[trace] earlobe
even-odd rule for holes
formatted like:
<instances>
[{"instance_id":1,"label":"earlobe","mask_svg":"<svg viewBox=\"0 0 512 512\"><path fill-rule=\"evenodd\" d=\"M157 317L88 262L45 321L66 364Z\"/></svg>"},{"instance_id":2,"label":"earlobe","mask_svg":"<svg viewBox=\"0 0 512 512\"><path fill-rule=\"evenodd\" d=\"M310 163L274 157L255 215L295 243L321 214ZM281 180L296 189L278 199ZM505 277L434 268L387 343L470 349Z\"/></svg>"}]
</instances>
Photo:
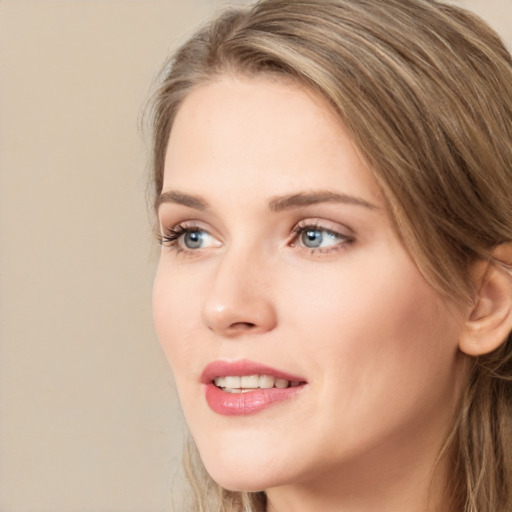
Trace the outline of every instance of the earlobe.
<instances>
[{"instance_id":1,"label":"earlobe","mask_svg":"<svg viewBox=\"0 0 512 512\"><path fill-rule=\"evenodd\" d=\"M459 347L461 351L471 356L479 356L491 352L499 347L506 339L508 335L512 330L512 272L506 268L512 261L512 244L502 244L493 253L493 259L488 263L481 262L476 265L473 273L476 277L478 290L475 302L466 322L465 328L459 341Z\"/></svg>"}]
</instances>

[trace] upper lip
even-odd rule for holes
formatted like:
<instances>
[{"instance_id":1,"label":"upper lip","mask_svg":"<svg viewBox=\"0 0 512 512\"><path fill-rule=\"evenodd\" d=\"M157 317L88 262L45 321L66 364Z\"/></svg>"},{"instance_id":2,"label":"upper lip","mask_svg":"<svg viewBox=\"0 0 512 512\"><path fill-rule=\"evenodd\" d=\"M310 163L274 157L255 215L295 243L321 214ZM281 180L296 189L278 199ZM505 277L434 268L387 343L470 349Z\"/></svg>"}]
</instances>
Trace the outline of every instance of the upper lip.
<instances>
[{"instance_id":1,"label":"upper lip","mask_svg":"<svg viewBox=\"0 0 512 512\"><path fill-rule=\"evenodd\" d=\"M290 374L286 372L252 361L243 359L234 361L217 360L210 363L205 367L201 375L201 382L205 384L210 384L216 377L233 376L258 375L268 375L287 380L291 382L305 382L305 379L299 376Z\"/></svg>"}]
</instances>

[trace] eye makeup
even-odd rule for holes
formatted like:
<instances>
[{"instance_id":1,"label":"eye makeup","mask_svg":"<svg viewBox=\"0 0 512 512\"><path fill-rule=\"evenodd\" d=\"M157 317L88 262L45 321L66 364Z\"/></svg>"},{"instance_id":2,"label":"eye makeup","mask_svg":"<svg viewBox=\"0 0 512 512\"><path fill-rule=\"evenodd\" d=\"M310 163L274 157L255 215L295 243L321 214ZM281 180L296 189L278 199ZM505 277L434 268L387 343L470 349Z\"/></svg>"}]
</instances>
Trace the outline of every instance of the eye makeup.
<instances>
[{"instance_id":1,"label":"eye makeup","mask_svg":"<svg viewBox=\"0 0 512 512\"><path fill-rule=\"evenodd\" d=\"M319 219L303 219L293 226L287 241L287 246L302 250L306 250L312 255L319 255L335 252L345 248L355 241L353 233L349 228L340 226L337 224ZM158 239L161 245L176 253L196 254L206 249L221 247L222 243L200 224L187 220L167 229L163 229ZM350 230L350 234L341 232Z\"/></svg>"}]
</instances>

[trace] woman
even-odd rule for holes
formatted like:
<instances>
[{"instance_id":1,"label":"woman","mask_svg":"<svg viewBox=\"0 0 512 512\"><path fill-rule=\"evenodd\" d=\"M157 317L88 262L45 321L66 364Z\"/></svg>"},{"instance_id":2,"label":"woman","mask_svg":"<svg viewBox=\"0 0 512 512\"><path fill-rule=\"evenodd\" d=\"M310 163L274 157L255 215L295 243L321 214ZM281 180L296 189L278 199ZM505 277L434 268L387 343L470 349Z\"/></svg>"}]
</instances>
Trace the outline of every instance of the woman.
<instances>
[{"instance_id":1,"label":"woman","mask_svg":"<svg viewBox=\"0 0 512 512\"><path fill-rule=\"evenodd\" d=\"M229 11L186 42L164 70L153 110L155 200L162 250L154 287L154 314L158 336L173 370L184 413L201 461L193 449L188 467L196 497L195 510L289 512L312 511L503 512L512 510L512 373L510 332L512 324L512 61L499 39L481 20L461 9L427 0L263 0L250 9Z\"/></svg>"}]
</instances>

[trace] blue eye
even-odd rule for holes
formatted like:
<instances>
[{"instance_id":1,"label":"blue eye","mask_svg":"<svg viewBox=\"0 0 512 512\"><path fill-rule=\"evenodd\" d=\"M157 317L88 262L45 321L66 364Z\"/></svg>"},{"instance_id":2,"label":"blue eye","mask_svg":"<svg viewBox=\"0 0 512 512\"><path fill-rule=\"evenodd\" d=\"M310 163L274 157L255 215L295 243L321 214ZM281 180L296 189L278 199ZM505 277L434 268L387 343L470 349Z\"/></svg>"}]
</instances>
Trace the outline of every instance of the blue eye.
<instances>
[{"instance_id":1,"label":"blue eye","mask_svg":"<svg viewBox=\"0 0 512 512\"><path fill-rule=\"evenodd\" d=\"M194 251L206 248L219 246L220 242L208 232L197 227L187 227L183 225L178 225L168 231L168 233L160 235L160 243L165 246L167 246L177 252L182 251Z\"/></svg>"},{"instance_id":2,"label":"blue eye","mask_svg":"<svg viewBox=\"0 0 512 512\"><path fill-rule=\"evenodd\" d=\"M352 237L335 231L315 225L304 225L299 225L294 228L295 236L295 243L292 245L317 251L320 252L338 249L354 241Z\"/></svg>"},{"instance_id":3,"label":"blue eye","mask_svg":"<svg viewBox=\"0 0 512 512\"><path fill-rule=\"evenodd\" d=\"M194 230L192 231L188 231L183 234L183 244L189 249L200 249L204 241L205 235L208 235L204 231Z\"/></svg>"},{"instance_id":4,"label":"blue eye","mask_svg":"<svg viewBox=\"0 0 512 512\"><path fill-rule=\"evenodd\" d=\"M324 230L315 229L309 229L303 231L301 235L301 241L304 246L310 248L316 248L321 246L324 238Z\"/></svg>"}]
</instances>

